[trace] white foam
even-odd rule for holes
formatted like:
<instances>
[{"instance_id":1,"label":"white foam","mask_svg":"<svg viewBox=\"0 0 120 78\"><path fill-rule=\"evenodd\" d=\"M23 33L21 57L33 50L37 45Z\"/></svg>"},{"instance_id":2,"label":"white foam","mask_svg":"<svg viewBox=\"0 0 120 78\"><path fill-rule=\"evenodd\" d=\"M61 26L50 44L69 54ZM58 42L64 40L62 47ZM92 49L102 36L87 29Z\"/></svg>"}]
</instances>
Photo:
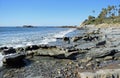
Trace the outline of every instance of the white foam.
<instances>
[{"instance_id":1,"label":"white foam","mask_svg":"<svg viewBox=\"0 0 120 78\"><path fill-rule=\"evenodd\" d=\"M57 40L54 38L44 38L46 39L42 40L40 44L48 44L50 42L55 42Z\"/></svg>"},{"instance_id":2,"label":"white foam","mask_svg":"<svg viewBox=\"0 0 120 78\"><path fill-rule=\"evenodd\" d=\"M54 35L55 38L62 38L67 34L74 31L75 30L77 29L74 28L72 29L67 30L69 31L64 31L57 33L59 34Z\"/></svg>"},{"instance_id":3,"label":"white foam","mask_svg":"<svg viewBox=\"0 0 120 78\"><path fill-rule=\"evenodd\" d=\"M49 37L47 37L43 40L42 40L40 44L48 44L50 42L55 42L56 40L56 38L62 38L67 34L74 31L75 30L77 29L72 28L74 29L70 29L66 31L62 31L57 33L56 35L56 33L52 36L51 34L49 39Z\"/></svg>"},{"instance_id":4,"label":"white foam","mask_svg":"<svg viewBox=\"0 0 120 78\"><path fill-rule=\"evenodd\" d=\"M0 47L5 47L3 46L10 47L14 47L15 48L28 46L32 45L43 44L48 44L50 42L55 42L56 40L56 38L62 38L67 34L74 31L75 30L77 30L75 28L71 28L71 29L61 31L57 32L58 31L48 33L44 33L40 35L38 34L40 33L36 33L32 35L29 37L30 36L25 36L21 37L20 35L20 38L18 34L17 37L13 37L9 39L11 40L7 40L7 38L5 42L4 40L4 44L0 45Z\"/></svg>"},{"instance_id":5,"label":"white foam","mask_svg":"<svg viewBox=\"0 0 120 78\"><path fill-rule=\"evenodd\" d=\"M0 53L0 67L4 66L3 65L3 60L4 56Z\"/></svg>"}]
</instances>

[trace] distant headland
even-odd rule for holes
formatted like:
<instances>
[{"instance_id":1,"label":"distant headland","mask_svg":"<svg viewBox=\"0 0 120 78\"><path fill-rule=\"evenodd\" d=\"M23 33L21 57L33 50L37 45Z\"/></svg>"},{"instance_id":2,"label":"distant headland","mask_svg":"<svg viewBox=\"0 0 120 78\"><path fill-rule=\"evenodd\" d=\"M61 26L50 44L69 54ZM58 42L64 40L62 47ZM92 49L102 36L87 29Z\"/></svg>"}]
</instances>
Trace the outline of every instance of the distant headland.
<instances>
[{"instance_id":1,"label":"distant headland","mask_svg":"<svg viewBox=\"0 0 120 78\"><path fill-rule=\"evenodd\" d=\"M26 28L33 28L35 26L29 25L24 25L21 27Z\"/></svg>"}]
</instances>

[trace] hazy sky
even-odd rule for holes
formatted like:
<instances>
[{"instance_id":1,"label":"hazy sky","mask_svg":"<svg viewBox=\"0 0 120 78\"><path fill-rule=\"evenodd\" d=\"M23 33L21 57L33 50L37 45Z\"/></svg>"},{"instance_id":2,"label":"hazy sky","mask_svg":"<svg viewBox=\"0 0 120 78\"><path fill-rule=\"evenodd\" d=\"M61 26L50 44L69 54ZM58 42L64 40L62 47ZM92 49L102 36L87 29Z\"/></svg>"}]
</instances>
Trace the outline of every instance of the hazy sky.
<instances>
[{"instance_id":1,"label":"hazy sky","mask_svg":"<svg viewBox=\"0 0 120 78\"><path fill-rule=\"evenodd\" d=\"M104 7L107 7L109 5L116 5L120 4L120 0L0 0L0 26L20 26L26 24L41 26L49 26L66 25L80 25L80 24L83 20L87 18L88 15L98 15L99 11ZM94 13L92 13L93 10L97 11Z\"/></svg>"}]
</instances>

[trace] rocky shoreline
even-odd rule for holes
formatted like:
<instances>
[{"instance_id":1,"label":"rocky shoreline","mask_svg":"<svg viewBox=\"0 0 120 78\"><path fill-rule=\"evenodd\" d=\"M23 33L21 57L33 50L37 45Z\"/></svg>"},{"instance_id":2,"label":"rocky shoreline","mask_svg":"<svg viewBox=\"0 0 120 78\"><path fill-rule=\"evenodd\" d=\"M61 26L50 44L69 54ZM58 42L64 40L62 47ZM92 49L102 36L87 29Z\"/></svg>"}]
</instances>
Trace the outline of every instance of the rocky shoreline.
<instances>
[{"instance_id":1,"label":"rocky shoreline","mask_svg":"<svg viewBox=\"0 0 120 78\"><path fill-rule=\"evenodd\" d=\"M84 32L80 35L72 37L70 37L58 38L58 39L60 43L59 44L56 42L50 44L44 45L34 45L23 47L16 48L8 47L2 47L1 46L0 51L4 57L3 61L5 69L0 72L0 78L119 78L120 76L120 40L119 42L120 36L120 27L111 27L99 28L92 25L88 26L85 26L81 28L78 29L86 31ZM100 72L103 71L105 72Z\"/></svg>"}]
</instances>

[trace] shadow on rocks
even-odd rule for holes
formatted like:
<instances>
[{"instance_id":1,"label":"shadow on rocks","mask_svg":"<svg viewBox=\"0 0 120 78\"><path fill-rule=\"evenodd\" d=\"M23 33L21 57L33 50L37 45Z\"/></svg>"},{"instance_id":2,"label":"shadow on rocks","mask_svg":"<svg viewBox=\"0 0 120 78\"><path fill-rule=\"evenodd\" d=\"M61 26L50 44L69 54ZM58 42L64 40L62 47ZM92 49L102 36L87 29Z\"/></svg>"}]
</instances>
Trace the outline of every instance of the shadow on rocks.
<instances>
[{"instance_id":1,"label":"shadow on rocks","mask_svg":"<svg viewBox=\"0 0 120 78\"><path fill-rule=\"evenodd\" d=\"M28 59L22 59L24 60L20 60L15 62L10 63L12 62L8 62L5 66L9 68L19 68L23 67L28 66L32 63L32 61Z\"/></svg>"}]
</instances>

